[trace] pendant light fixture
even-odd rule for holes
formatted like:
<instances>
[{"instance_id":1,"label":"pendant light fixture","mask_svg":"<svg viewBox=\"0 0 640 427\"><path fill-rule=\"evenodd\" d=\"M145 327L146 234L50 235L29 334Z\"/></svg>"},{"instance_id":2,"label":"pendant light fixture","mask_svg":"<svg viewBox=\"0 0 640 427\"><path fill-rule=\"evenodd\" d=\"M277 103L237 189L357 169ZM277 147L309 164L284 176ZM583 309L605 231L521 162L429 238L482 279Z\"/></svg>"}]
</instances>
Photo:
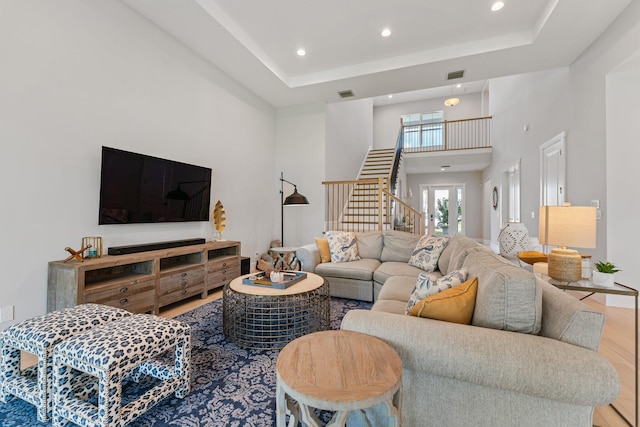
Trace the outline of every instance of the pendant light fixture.
<instances>
[{"instance_id":1,"label":"pendant light fixture","mask_svg":"<svg viewBox=\"0 0 640 427\"><path fill-rule=\"evenodd\" d=\"M444 105L449 107L457 105L460 101L460 99L455 97L451 97L453 98L449 98L444 101Z\"/></svg>"}]
</instances>

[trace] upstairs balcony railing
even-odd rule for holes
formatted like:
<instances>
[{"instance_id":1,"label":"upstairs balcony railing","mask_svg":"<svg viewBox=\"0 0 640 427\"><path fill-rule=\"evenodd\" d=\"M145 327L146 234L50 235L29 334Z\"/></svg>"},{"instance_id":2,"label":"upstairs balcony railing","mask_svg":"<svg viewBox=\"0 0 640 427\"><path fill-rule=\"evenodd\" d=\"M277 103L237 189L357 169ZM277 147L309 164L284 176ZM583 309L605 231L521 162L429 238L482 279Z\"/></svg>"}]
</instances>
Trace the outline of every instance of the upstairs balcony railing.
<instances>
[{"instance_id":1,"label":"upstairs balcony railing","mask_svg":"<svg viewBox=\"0 0 640 427\"><path fill-rule=\"evenodd\" d=\"M467 119L407 125L402 125L401 129L403 153L429 152L435 151L485 148L491 147L491 116Z\"/></svg>"}]
</instances>

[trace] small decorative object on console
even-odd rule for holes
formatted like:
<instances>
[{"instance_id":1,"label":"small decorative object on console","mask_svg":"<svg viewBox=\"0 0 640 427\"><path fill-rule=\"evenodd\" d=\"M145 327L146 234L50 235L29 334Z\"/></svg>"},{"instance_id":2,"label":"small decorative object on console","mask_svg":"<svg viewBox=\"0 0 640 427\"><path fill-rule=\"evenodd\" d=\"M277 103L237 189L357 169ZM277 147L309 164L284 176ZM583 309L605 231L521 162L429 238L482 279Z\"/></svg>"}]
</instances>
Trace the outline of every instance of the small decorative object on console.
<instances>
[{"instance_id":1,"label":"small decorative object on console","mask_svg":"<svg viewBox=\"0 0 640 427\"><path fill-rule=\"evenodd\" d=\"M226 226L226 213L223 205L219 199L216 204L212 213L212 219L214 223L215 228L218 233L217 240L223 240L222 236L222 232L223 232Z\"/></svg>"},{"instance_id":2,"label":"small decorative object on console","mask_svg":"<svg viewBox=\"0 0 640 427\"><path fill-rule=\"evenodd\" d=\"M76 259L76 260L81 262L84 260L82 255L84 251L85 251L91 247L91 245L87 245L89 246L83 246L80 250L76 251L73 248L69 247L65 247L65 251L70 252L68 253L72 254L63 261L65 263L71 260L72 259Z\"/></svg>"},{"instance_id":3,"label":"small decorative object on console","mask_svg":"<svg viewBox=\"0 0 640 427\"><path fill-rule=\"evenodd\" d=\"M103 247L102 242L102 237L82 237L82 247L86 247L89 249L83 254L83 258L97 258L102 257L102 252L103 254L102 247Z\"/></svg>"}]
</instances>

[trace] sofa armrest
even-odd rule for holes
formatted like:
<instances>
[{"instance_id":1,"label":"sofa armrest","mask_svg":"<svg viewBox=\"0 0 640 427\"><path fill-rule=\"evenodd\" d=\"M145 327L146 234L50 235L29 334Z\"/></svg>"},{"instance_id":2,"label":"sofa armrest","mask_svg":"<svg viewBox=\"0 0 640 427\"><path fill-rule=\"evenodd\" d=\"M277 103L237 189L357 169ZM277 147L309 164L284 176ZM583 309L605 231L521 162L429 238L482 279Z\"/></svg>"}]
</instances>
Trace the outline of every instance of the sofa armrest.
<instances>
[{"instance_id":1,"label":"sofa armrest","mask_svg":"<svg viewBox=\"0 0 640 427\"><path fill-rule=\"evenodd\" d=\"M605 314L591 308L574 297L556 288L547 282L537 279L541 282L542 292L542 326L540 335L583 347L596 351L598 350L605 321Z\"/></svg>"},{"instance_id":2,"label":"sofa armrest","mask_svg":"<svg viewBox=\"0 0 640 427\"><path fill-rule=\"evenodd\" d=\"M301 263L301 270L309 272L314 272L316 267L321 261L320 254L316 244L315 243L311 244L305 245L296 250L296 256Z\"/></svg>"},{"instance_id":3,"label":"sofa armrest","mask_svg":"<svg viewBox=\"0 0 640 427\"><path fill-rule=\"evenodd\" d=\"M616 371L606 359L594 351L541 336L490 329L377 311L353 310L345 315L341 325L342 329L356 331L375 336L390 344L398 353L405 369L460 381L579 405L600 406L615 401L619 392L619 379Z\"/></svg>"}]
</instances>

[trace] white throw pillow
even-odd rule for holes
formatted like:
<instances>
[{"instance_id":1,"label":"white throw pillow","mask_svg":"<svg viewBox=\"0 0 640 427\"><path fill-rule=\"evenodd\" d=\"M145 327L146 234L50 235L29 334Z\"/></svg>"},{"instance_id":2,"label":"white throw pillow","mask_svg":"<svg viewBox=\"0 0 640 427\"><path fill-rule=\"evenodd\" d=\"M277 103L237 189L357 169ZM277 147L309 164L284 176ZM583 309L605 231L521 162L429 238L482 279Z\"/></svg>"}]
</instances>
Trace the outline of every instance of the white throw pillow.
<instances>
[{"instance_id":1,"label":"white throw pillow","mask_svg":"<svg viewBox=\"0 0 640 427\"><path fill-rule=\"evenodd\" d=\"M408 263L425 271L430 272L436 271L438 267L438 260L443 250L446 246L448 241L448 237L440 236L434 236L424 235L419 240L410 258Z\"/></svg>"},{"instance_id":2,"label":"white throw pillow","mask_svg":"<svg viewBox=\"0 0 640 427\"><path fill-rule=\"evenodd\" d=\"M328 241L331 255L331 262L337 263L342 262L355 261L360 259L356 241L355 234L351 232L330 231L326 233Z\"/></svg>"},{"instance_id":3,"label":"white throw pillow","mask_svg":"<svg viewBox=\"0 0 640 427\"><path fill-rule=\"evenodd\" d=\"M405 313L408 315L414 305L419 301L429 296L434 295L445 290L461 284L465 282L467 277L467 268L462 268L462 269L450 272L450 273L440 278L436 278L435 276L427 273L420 273L414 290L408 301Z\"/></svg>"}]
</instances>

